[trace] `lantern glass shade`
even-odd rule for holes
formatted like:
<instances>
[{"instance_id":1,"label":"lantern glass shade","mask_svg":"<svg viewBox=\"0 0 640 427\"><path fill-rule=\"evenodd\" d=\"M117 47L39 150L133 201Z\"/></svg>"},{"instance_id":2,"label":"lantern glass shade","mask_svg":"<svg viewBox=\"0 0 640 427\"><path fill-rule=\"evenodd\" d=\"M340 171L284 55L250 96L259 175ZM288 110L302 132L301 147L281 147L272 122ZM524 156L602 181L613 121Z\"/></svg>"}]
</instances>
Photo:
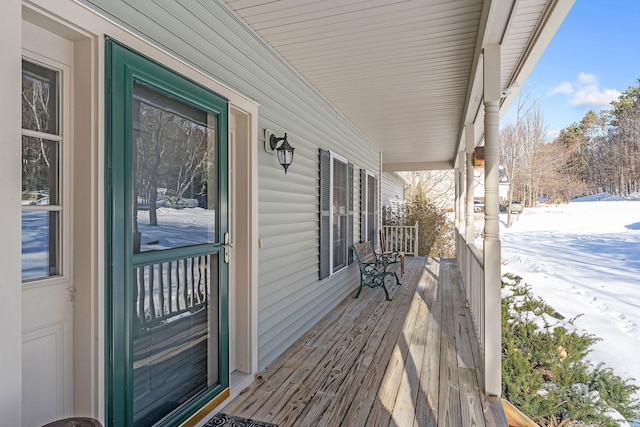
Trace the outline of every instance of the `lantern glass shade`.
<instances>
[{"instance_id":1,"label":"lantern glass shade","mask_svg":"<svg viewBox=\"0 0 640 427\"><path fill-rule=\"evenodd\" d=\"M276 149L278 160L284 169L286 174L288 168L292 163L294 151L295 149L289 144L285 134L284 138L282 138L282 144Z\"/></svg>"}]
</instances>

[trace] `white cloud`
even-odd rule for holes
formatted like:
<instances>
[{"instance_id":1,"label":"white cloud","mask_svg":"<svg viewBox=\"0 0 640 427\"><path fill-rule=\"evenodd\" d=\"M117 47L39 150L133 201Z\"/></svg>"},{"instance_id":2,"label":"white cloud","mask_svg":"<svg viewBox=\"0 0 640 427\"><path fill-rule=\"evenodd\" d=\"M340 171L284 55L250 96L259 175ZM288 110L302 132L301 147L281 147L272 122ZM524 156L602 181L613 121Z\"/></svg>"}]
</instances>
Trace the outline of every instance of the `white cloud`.
<instances>
[{"instance_id":1,"label":"white cloud","mask_svg":"<svg viewBox=\"0 0 640 427\"><path fill-rule=\"evenodd\" d=\"M578 82L583 85L597 85L597 79L595 75L587 73L581 72L580 72L578 76Z\"/></svg>"},{"instance_id":2,"label":"white cloud","mask_svg":"<svg viewBox=\"0 0 640 427\"><path fill-rule=\"evenodd\" d=\"M622 93L615 89L607 89L601 88L596 75L580 71L575 82L563 82L549 91L549 95L571 95L569 102L572 106L583 108L595 108L599 109L608 107L612 101L617 99Z\"/></svg>"},{"instance_id":3,"label":"white cloud","mask_svg":"<svg viewBox=\"0 0 640 427\"><path fill-rule=\"evenodd\" d=\"M614 89L601 89L596 85L588 85L579 89L570 101L572 105L580 107L599 107L603 108L609 106L610 102L618 98L622 93Z\"/></svg>"},{"instance_id":4,"label":"white cloud","mask_svg":"<svg viewBox=\"0 0 640 427\"><path fill-rule=\"evenodd\" d=\"M563 94L567 95L572 93L574 92L574 88L572 84L568 82L562 82L561 84L551 89L550 93L551 95L558 94Z\"/></svg>"}]
</instances>

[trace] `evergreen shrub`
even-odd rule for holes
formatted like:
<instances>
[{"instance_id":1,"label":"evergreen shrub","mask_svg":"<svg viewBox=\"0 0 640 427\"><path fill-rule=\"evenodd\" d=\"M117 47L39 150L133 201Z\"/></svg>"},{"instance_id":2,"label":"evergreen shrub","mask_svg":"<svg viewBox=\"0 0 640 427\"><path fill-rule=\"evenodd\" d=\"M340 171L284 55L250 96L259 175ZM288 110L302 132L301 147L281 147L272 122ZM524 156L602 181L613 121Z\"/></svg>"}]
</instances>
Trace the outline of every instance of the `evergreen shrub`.
<instances>
[{"instance_id":1,"label":"evergreen shrub","mask_svg":"<svg viewBox=\"0 0 640 427\"><path fill-rule=\"evenodd\" d=\"M600 339L593 335L577 331L573 324L575 319L565 319L541 299L533 295L529 287L506 274L502 281L503 295L502 302L503 396L525 414L542 426L595 426L618 427L622 417L627 420L640 419L640 401L637 397L638 387L615 374L602 364L594 367L586 358L592 345Z\"/></svg>"}]
</instances>

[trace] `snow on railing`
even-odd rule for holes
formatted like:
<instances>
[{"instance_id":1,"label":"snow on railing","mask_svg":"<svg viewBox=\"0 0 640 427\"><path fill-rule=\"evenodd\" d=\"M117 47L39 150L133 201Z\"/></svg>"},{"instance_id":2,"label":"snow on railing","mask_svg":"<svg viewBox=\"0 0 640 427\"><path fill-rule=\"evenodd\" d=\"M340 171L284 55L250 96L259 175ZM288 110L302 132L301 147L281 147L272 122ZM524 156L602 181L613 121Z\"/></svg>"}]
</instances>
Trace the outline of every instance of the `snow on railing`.
<instances>
[{"instance_id":1,"label":"snow on railing","mask_svg":"<svg viewBox=\"0 0 640 427\"><path fill-rule=\"evenodd\" d=\"M408 255L418 256L418 224L417 222L412 226L397 226L383 225L382 228L383 238L384 236L385 247L381 248L383 252L390 252L395 251L402 252Z\"/></svg>"}]
</instances>

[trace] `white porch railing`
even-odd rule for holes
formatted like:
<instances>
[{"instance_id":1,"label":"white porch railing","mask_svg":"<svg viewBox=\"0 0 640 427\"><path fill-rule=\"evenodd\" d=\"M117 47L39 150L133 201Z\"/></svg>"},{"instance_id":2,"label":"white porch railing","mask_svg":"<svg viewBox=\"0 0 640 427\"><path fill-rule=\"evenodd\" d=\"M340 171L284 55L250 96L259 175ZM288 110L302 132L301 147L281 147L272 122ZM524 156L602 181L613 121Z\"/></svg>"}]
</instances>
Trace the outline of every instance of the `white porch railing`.
<instances>
[{"instance_id":1,"label":"white porch railing","mask_svg":"<svg viewBox=\"0 0 640 427\"><path fill-rule=\"evenodd\" d=\"M466 297L472 316L474 327L480 350L484 359L488 334L501 334L499 327L495 330L487 330L486 317L485 288L484 257L480 250L473 244L467 244L464 238L461 234L457 233L456 246L460 271L465 285ZM488 378L500 378L501 373L499 369L492 370L491 367L485 367L484 377L486 382Z\"/></svg>"},{"instance_id":2,"label":"white porch railing","mask_svg":"<svg viewBox=\"0 0 640 427\"><path fill-rule=\"evenodd\" d=\"M388 252L395 251L402 252L407 255L418 256L418 224L417 222L412 226L398 226L382 225L382 232L384 236L385 247L381 248L383 252Z\"/></svg>"}]
</instances>

